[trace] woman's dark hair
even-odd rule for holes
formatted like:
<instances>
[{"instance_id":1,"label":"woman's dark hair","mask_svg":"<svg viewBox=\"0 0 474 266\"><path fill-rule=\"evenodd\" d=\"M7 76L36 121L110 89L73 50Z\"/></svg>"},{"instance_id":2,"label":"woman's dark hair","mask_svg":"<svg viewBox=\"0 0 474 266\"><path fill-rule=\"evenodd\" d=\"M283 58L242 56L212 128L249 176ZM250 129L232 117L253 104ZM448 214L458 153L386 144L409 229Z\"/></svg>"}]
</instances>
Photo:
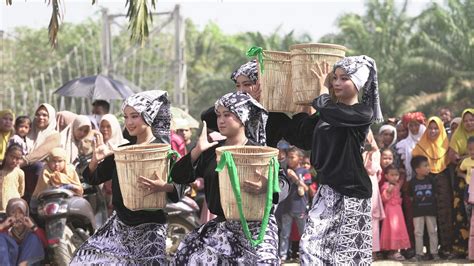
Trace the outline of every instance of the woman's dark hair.
<instances>
[{"instance_id":1,"label":"woman's dark hair","mask_svg":"<svg viewBox=\"0 0 474 266\"><path fill-rule=\"evenodd\" d=\"M21 152L22 154L23 150L23 148L18 144L14 143L10 145L9 145L6 150L4 158L2 162L2 165L0 165L0 170L4 170L3 169L5 166L7 155L11 152L17 150Z\"/></svg>"},{"instance_id":2,"label":"woman's dark hair","mask_svg":"<svg viewBox=\"0 0 474 266\"><path fill-rule=\"evenodd\" d=\"M383 171L385 172L383 173L388 173L388 171L393 170L398 170L396 171L400 170L393 164L391 164L386 167L385 168Z\"/></svg>"},{"instance_id":3,"label":"woman's dark hair","mask_svg":"<svg viewBox=\"0 0 474 266\"><path fill-rule=\"evenodd\" d=\"M18 116L15 121L15 127L19 126L21 124L27 123L31 126L32 121L31 120L28 116Z\"/></svg>"}]
</instances>

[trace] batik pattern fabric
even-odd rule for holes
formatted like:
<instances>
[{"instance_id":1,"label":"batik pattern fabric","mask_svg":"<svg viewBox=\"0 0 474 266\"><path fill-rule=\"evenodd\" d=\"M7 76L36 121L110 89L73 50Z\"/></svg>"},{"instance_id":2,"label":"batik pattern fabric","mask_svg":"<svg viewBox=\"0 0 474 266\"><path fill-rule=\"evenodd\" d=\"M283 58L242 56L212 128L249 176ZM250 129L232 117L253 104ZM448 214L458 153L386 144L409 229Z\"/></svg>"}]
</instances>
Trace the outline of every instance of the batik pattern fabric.
<instances>
[{"instance_id":1,"label":"batik pattern fabric","mask_svg":"<svg viewBox=\"0 0 474 266\"><path fill-rule=\"evenodd\" d=\"M335 63L333 70L334 73L337 68L343 69L353 82L358 90L363 90L362 102L372 108L374 116L374 121L379 123L383 121L383 117L380 104L380 99L378 89L378 82L377 69L375 60L368 56L364 55L354 56L346 57ZM328 75L329 78L332 75Z\"/></svg>"},{"instance_id":2,"label":"batik pattern fabric","mask_svg":"<svg viewBox=\"0 0 474 266\"><path fill-rule=\"evenodd\" d=\"M309 213L304 233L300 241L300 256L302 265L371 265L372 261L372 236L371 213L371 199L359 199L342 195L326 185L322 185L319 189L317 194L313 200L313 206Z\"/></svg>"},{"instance_id":3,"label":"batik pattern fabric","mask_svg":"<svg viewBox=\"0 0 474 266\"><path fill-rule=\"evenodd\" d=\"M263 242L253 248L249 241L245 236L243 232L241 223L238 221L219 221L219 217L210 221L191 232L181 243L174 258L173 265L280 265L280 260L278 254L278 229L274 215L271 215L269 221L264 237ZM253 221L249 221L248 226L253 239L256 239L260 231L261 222Z\"/></svg>"},{"instance_id":4,"label":"batik pattern fabric","mask_svg":"<svg viewBox=\"0 0 474 266\"><path fill-rule=\"evenodd\" d=\"M171 120L170 103L167 97L168 96L166 91L156 90L151 90L138 93L128 97L122 104L122 111L128 106L134 108L142 117L147 125L151 126L153 135L163 143L170 143L170 126Z\"/></svg>"},{"instance_id":5,"label":"batik pattern fabric","mask_svg":"<svg viewBox=\"0 0 474 266\"><path fill-rule=\"evenodd\" d=\"M231 78L234 82L235 83L237 82L237 78L242 75L247 77L254 83L256 83L258 79L258 75L257 62L255 59L244 64L237 69L231 74Z\"/></svg>"},{"instance_id":6,"label":"batik pattern fabric","mask_svg":"<svg viewBox=\"0 0 474 266\"><path fill-rule=\"evenodd\" d=\"M266 125L268 118L268 111L266 111L264 107L248 94L244 92L234 92L226 94L216 101L215 106L215 111L220 106L222 106L229 109L229 111L236 115L245 127L245 134L247 138L261 145L266 145Z\"/></svg>"},{"instance_id":7,"label":"batik pattern fabric","mask_svg":"<svg viewBox=\"0 0 474 266\"><path fill-rule=\"evenodd\" d=\"M120 221L115 212L98 231L81 245L71 261L71 265L95 265L99 264L104 265L167 265L168 263L166 256L166 224L152 223L146 223L134 226L127 225Z\"/></svg>"}]
</instances>

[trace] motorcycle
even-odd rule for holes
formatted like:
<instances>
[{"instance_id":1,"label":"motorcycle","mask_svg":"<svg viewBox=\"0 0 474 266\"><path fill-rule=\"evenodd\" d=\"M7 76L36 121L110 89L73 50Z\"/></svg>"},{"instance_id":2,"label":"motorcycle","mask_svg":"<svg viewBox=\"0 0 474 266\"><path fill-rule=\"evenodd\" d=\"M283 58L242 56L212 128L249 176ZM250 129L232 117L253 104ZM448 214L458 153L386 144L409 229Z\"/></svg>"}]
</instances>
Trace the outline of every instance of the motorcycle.
<instances>
[{"instance_id":1,"label":"motorcycle","mask_svg":"<svg viewBox=\"0 0 474 266\"><path fill-rule=\"evenodd\" d=\"M179 202L175 203L168 203L165 208L165 210L168 214L168 223L166 243L166 251L169 257L175 254L178 247L182 239L189 233L196 228L200 226L200 216L199 218L200 209L197 203L191 198L185 195Z\"/></svg>"},{"instance_id":2,"label":"motorcycle","mask_svg":"<svg viewBox=\"0 0 474 266\"><path fill-rule=\"evenodd\" d=\"M58 265L68 265L75 250L95 232L97 225L94 211L89 202L82 197L75 196L73 192L67 189L59 188L44 190L38 197L37 202L37 210L38 218L43 222L48 242L48 252L50 263Z\"/></svg>"}]
</instances>

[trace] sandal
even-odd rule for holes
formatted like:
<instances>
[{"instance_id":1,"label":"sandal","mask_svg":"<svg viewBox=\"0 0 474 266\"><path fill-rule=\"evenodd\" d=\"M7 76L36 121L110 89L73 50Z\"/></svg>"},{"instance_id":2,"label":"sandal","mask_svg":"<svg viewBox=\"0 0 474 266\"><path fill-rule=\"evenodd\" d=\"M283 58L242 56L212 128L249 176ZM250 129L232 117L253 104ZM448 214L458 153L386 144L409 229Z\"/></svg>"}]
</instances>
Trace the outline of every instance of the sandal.
<instances>
[{"instance_id":1,"label":"sandal","mask_svg":"<svg viewBox=\"0 0 474 266\"><path fill-rule=\"evenodd\" d=\"M406 258L399 253L400 252L396 252L394 253L389 255L388 258L390 260L400 261L404 261L405 259Z\"/></svg>"}]
</instances>

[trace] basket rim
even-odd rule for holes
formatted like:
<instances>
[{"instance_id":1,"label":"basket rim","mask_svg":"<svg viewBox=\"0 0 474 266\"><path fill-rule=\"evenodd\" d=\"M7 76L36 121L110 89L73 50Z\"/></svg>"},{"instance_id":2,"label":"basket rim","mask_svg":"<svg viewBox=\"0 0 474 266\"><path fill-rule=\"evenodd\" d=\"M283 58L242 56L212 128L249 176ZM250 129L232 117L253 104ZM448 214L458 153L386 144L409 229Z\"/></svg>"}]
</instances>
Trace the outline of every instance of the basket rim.
<instances>
[{"instance_id":1,"label":"basket rim","mask_svg":"<svg viewBox=\"0 0 474 266\"><path fill-rule=\"evenodd\" d=\"M344 46L336 44L322 43L304 43L302 44L295 44L290 46L289 48L290 50L294 49L311 47L313 46L317 46L327 48L334 48L339 49L345 51L349 50Z\"/></svg>"},{"instance_id":2,"label":"basket rim","mask_svg":"<svg viewBox=\"0 0 474 266\"><path fill-rule=\"evenodd\" d=\"M167 150L171 149L171 145L170 144L160 143L155 143L151 144L138 144L130 145L114 148L113 149L114 152L131 152L131 153L136 152L153 151L151 150L157 151L155 150L164 151L166 148Z\"/></svg>"},{"instance_id":3,"label":"basket rim","mask_svg":"<svg viewBox=\"0 0 474 266\"><path fill-rule=\"evenodd\" d=\"M269 53L278 54L285 55L290 54L290 52L284 51L266 50L263 50L264 55L265 53Z\"/></svg>"},{"instance_id":4,"label":"basket rim","mask_svg":"<svg viewBox=\"0 0 474 266\"><path fill-rule=\"evenodd\" d=\"M258 155L263 156L278 155L279 150L275 148L267 146L251 146L241 145L239 146L225 146L216 148L216 153L221 153L225 151L231 151L233 155L237 155L254 156ZM230 150L237 149L248 149L250 148L255 149L266 150L265 152L259 153L252 153L233 152Z\"/></svg>"}]
</instances>

